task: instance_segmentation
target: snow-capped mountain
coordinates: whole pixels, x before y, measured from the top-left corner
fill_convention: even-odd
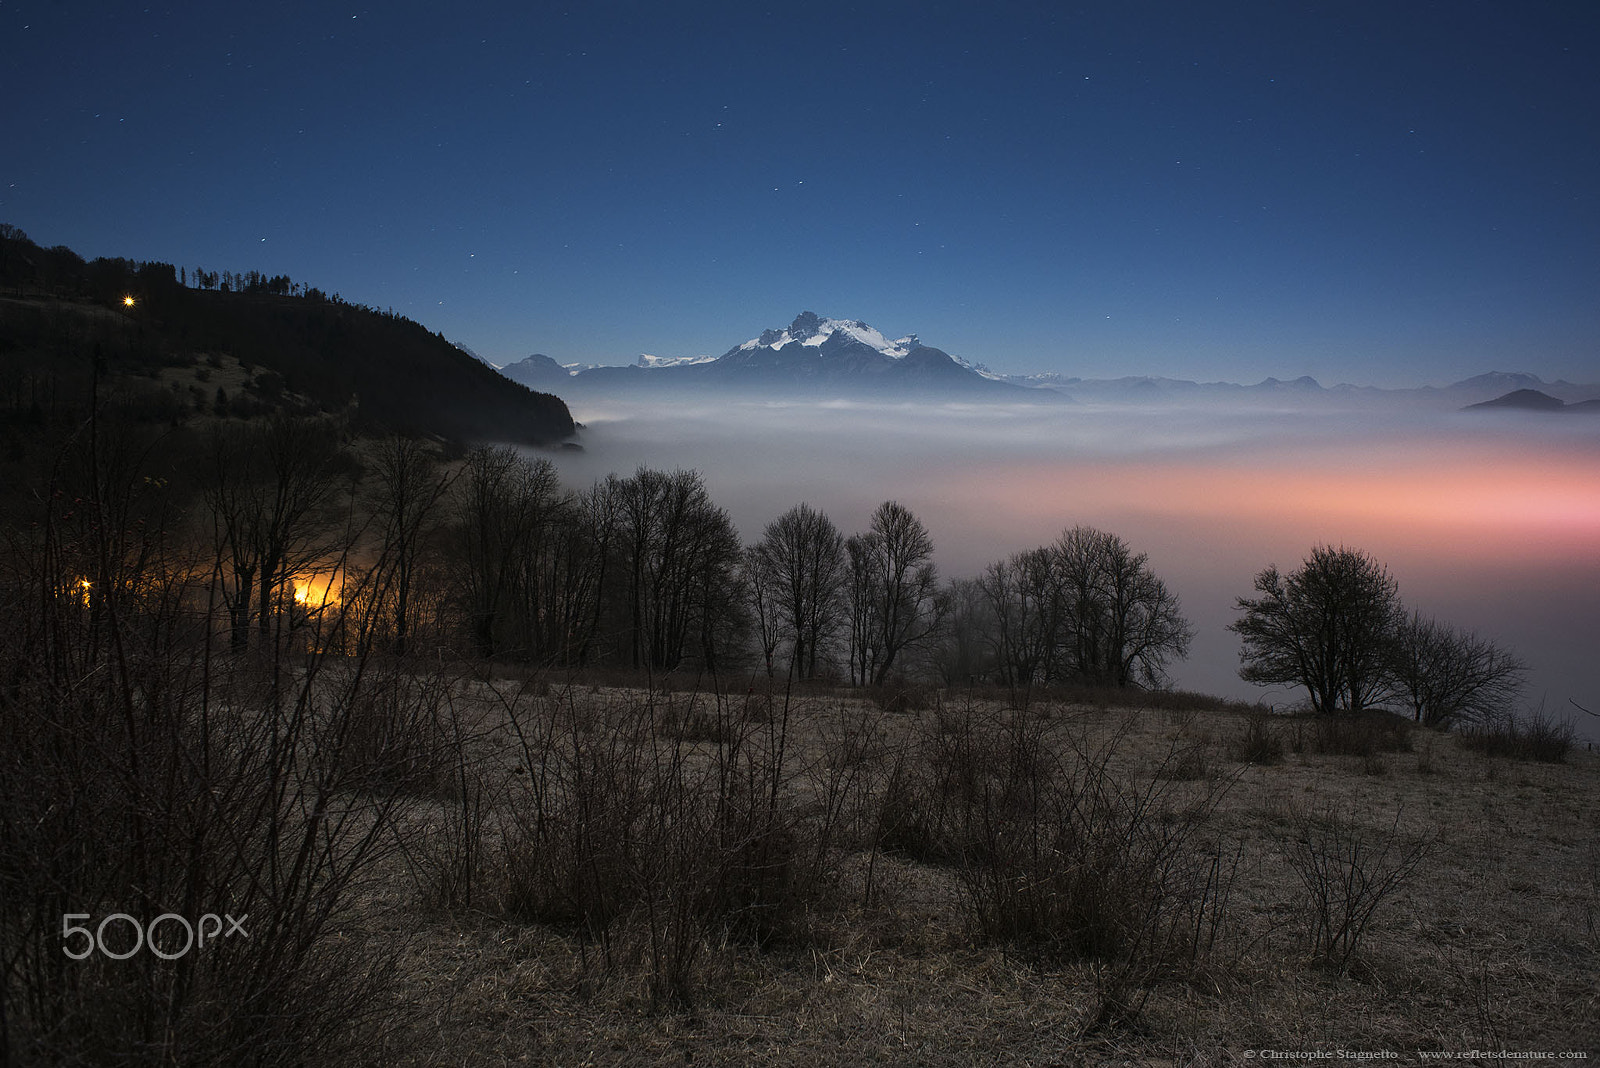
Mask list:
[[[893,339],[860,320],[823,318],[810,311],[799,314],[785,329],[769,329],[733,348],[699,370],[708,381],[735,387],[784,387],[791,389],[882,393],[1021,393],[1020,389],[922,342],[914,333]]]
[[[698,392],[727,391],[772,395],[826,393],[835,396],[1026,395],[1033,392],[1005,382],[999,376],[922,343],[914,333],[893,339],[860,320],[825,318],[803,311],[785,328],[768,329],[718,356],[670,357],[642,355],[631,365],[583,369],[570,373],[548,357],[535,355],[502,368],[502,374],[537,388],[557,389],[566,394],[675,388]],[[1062,399],[1054,394],[1040,399]]]
[[[1053,372],[1027,375],[998,373],[983,365],[923,344],[915,333],[894,338],[860,320],[821,317],[807,310],[785,327],[766,329],[717,356],[665,357],[641,354],[633,364],[600,366],[563,365],[539,353],[500,369],[503,374],[530,387],[566,396],[678,391],[696,396],[725,392],[764,398],[784,396],[891,399],[903,397],[1067,403],[1166,405],[1209,402],[1303,407],[1424,407],[1453,410],[1516,390],[1535,389],[1569,403],[1590,400],[1597,388],[1558,381],[1550,384],[1529,373],[1491,372],[1445,386],[1390,389],[1343,384],[1327,387],[1308,375],[1286,380],[1270,377],[1252,384],[1133,375],[1110,379],[1086,379]]]
[[[704,355],[689,357],[661,357],[648,354],[639,354],[635,365],[647,369],[658,369],[688,366],[710,362],[717,358],[709,355]]]
[[[767,329],[758,337],[745,342],[728,352],[725,357],[764,348],[780,350],[791,344],[798,344],[804,347],[820,348],[837,335],[842,335],[845,342],[858,342],[884,355],[894,358],[901,358],[907,355],[911,348],[921,344],[915,334],[891,341],[885,338],[882,333],[858,320],[821,319],[812,312],[802,312],[786,330]]]

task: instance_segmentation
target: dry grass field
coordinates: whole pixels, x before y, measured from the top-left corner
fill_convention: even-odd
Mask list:
[[[461,682],[446,696],[427,758],[409,763],[414,797],[383,870],[366,884],[345,937],[392,960],[389,989],[371,1009],[389,1019],[372,1061],[408,1065],[505,1064],[1216,1064],[1262,1058],[1267,1050],[1417,1062],[1417,1051],[1594,1053],[1600,1028],[1600,756],[1579,745],[1553,765],[1484,755],[1447,736],[1380,719],[1338,728],[1159,694],[1129,708],[1089,694],[1006,701],[1000,694],[717,693],[501,679]],[[373,742],[373,761],[392,768],[394,737]]]

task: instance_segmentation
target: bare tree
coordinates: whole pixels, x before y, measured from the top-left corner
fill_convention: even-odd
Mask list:
[[[623,599],[627,657],[632,666],[666,670],[677,666],[687,655],[697,655],[703,664],[714,665],[740,620],[737,570],[742,551],[730,517],[712,502],[698,473],[690,471],[661,472],[642,467],[629,479],[608,478],[604,491],[615,511],[613,532],[608,536],[618,560],[613,569],[620,582],[608,588]]]
[[[424,550],[440,519],[441,505],[450,483],[431,445],[418,438],[393,435],[377,443],[371,501],[380,539],[380,555],[387,565],[385,572],[387,581],[377,593],[384,596],[393,653],[405,655],[414,626],[414,597],[425,558]]]
[[[777,652],[786,631],[779,601],[780,591],[778,578],[760,551],[760,545],[746,548],[743,557],[743,567],[745,578],[745,591],[752,609],[755,635],[764,669],[769,678],[776,674]]]
[[[923,524],[904,506],[888,500],[875,509],[868,532],[851,537],[846,545],[851,571],[852,675],[858,685],[883,683],[902,654],[926,641],[936,630],[948,607],[939,587],[936,568],[931,561],[933,544]]]
[[[946,685],[957,686],[970,685],[998,670],[1002,682],[1009,682],[1009,677],[999,665],[994,610],[978,579],[957,579],[948,583],[944,592],[947,609],[932,656],[939,675]]]
[[[990,639],[1003,684],[1025,686],[1048,679],[1058,655],[1064,621],[1064,607],[1060,578],[1051,550],[1040,548],[1018,553],[990,565],[976,583],[989,606],[993,625]]]
[[[506,633],[513,581],[529,538],[529,474],[512,449],[503,447],[477,449],[468,454],[457,487],[456,507],[460,515],[458,561],[460,594],[464,600],[474,647],[481,656],[492,656],[501,652],[508,637]]]
[[[1067,530],[1050,550],[1062,618],[1059,626],[1065,662],[1063,674],[1093,683],[1123,687],[1132,685],[1163,686],[1167,681],[1166,667],[1172,660],[1186,658],[1193,631],[1181,613],[1179,600],[1149,568],[1147,554],[1135,553],[1118,535],[1081,525]]]
[[[1411,710],[1416,723],[1444,729],[1458,724],[1490,722],[1505,714],[1520,692],[1527,670],[1521,659],[1471,632],[1465,632],[1415,612],[1399,626],[1389,667],[1397,694]]]
[[[1244,616],[1228,627],[1242,638],[1240,678],[1261,685],[1296,685],[1305,687],[1315,712],[1330,715],[1342,706],[1356,713],[1382,700],[1389,686],[1391,649],[1402,615],[1397,584],[1382,565],[1360,550],[1317,546],[1299,568],[1285,577],[1274,564],[1258,574],[1254,584],[1261,597],[1237,599],[1236,607]]]
[[[791,644],[790,668],[796,677],[806,679],[816,676],[820,655],[839,627],[846,572],[846,555],[843,537],[826,514],[800,503],[767,526],[761,540],[751,549],[749,562],[759,619],[769,610],[775,614],[773,636],[786,636]],[[770,672],[773,647],[764,639]]]
[[[233,648],[245,648],[252,619],[263,641],[268,640],[293,595],[293,576],[316,565],[328,552],[329,519],[326,510],[336,485],[333,475],[341,450],[331,425],[319,419],[275,415],[261,425],[217,428],[212,434],[203,493],[210,510],[222,581],[221,592],[231,618]]]

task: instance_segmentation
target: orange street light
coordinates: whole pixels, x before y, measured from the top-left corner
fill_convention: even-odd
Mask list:
[[[125,307],[131,308],[135,306],[136,302],[135,297],[131,295],[126,295],[122,298],[122,302]]]

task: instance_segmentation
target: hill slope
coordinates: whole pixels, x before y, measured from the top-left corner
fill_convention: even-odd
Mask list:
[[[512,382],[438,335],[411,321],[293,285],[287,278],[243,277],[244,291],[183,286],[172,265],[101,259],[87,263],[65,248],[43,249],[8,228],[0,234],[0,415],[82,402],[93,367],[114,380],[159,380],[162,369],[238,364],[246,374],[229,400],[235,412],[283,407],[343,413],[357,430],[397,430],[468,442],[555,443],[575,433],[571,415],[562,399]],[[157,414],[175,416],[212,409],[217,399],[168,383],[172,397],[148,397]],[[198,375],[209,394],[210,376]]]
[[[1523,388],[1505,394],[1494,399],[1465,406],[1462,410],[1514,410],[1544,412],[1591,412],[1600,411],[1600,399],[1568,403],[1535,389]]]

